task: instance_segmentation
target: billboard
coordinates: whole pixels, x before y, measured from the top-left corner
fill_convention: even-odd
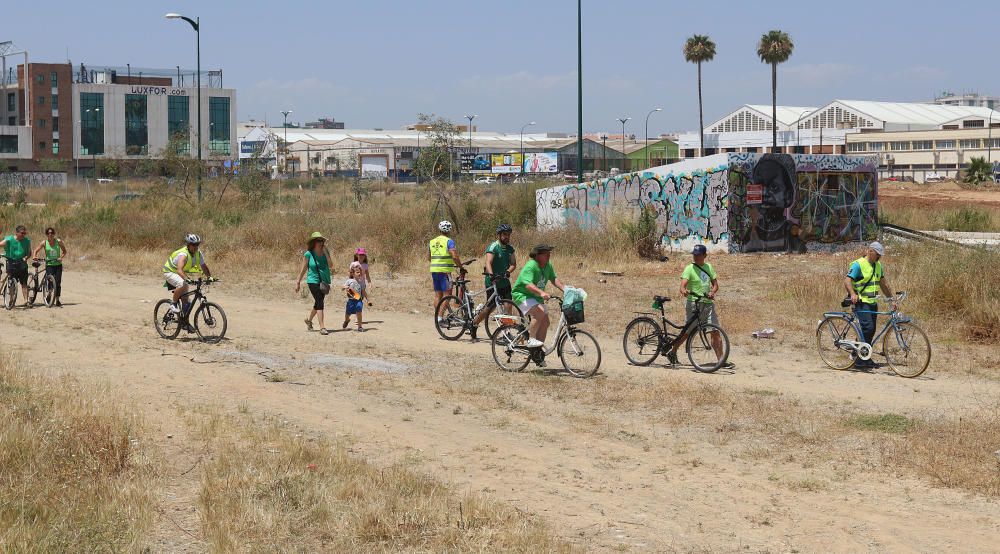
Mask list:
[[[558,152],[545,152],[543,153],[526,153],[524,157],[524,173],[554,173],[558,172]]]
[[[465,173],[491,173],[491,158],[490,154],[461,153],[461,171]]]
[[[492,154],[491,159],[492,173],[497,174],[516,173],[520,173],[522,169],[522,155],[519,153],[504,153],[500,154]]]

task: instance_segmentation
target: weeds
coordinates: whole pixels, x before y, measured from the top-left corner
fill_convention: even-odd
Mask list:
[[[887,433],[900,434],[904,434],[914,428],[915,422],[907,417],[897,414],[887,413],[878,415],[866,414],[861,414],[850,417],[846,422],[848,426],[863,430],[876,431]]]

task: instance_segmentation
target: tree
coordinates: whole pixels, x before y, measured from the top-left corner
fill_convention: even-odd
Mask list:
[[[706,35],[701,35],[695,34],[686,40],[683,51],[686,62],[697,64],[697,78],[699,113],[700,153],[704,156],[704,126],[702,92],[702,63],[712,61],[716,53],[716,44]]]
[[[985,158],[981,157],[972,157],[968,167],[965,172],[965,182],[970,184],[977,185],[984,183],[993,181],[993,168]]]
[[[456,169],[452,155],[452,147],[460,132],[458,128],[448,119],[430,114],[418,114],[418,121],[422,128],[427,129],[426,137],[430,145],[421,147],[415,166],[417,173],[425,179],[434,179],[453,173]]]
[[[777,65],[788,60],[792,53],[794,47],[791,37],[785,32],[778,30],[772,30],[762,36],[757,48],[757,53],[762,62],[771,65],[772,75],[772,128],[773,150],[777,149],[776,92],[777,86]]]

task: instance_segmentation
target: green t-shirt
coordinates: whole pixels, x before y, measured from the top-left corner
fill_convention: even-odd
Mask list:
[[[307,269],[306,283],[321,284],[319,283],[331,284],[331,279],[330,270],[326,256],[317,256],[310,251],[306,251],[304,254],[308,262]]]
[[[513,287],[512,293],[512,297],[514,301],[520,304],[529,298],[541,302],[542,298],[529,291],[527,285],[532,284],[538,288],[544,290],[548,282],[557,280],[556,274],[552,263],[547,263],[543,269],[534,259],[530,259],[521,271]]]
[[[509,245],[504,245],[498,240],[490,244],[487,248],[485,252],[494,256],[492,261],[491,268],[493,274],[499,276],[503,276],[507,271],[511,264],[511,260],[515,251],[513,246]],[[499,283],[502,285],[510,285],[509,281],[500,278]],[[486,276],[485,283],[487,287],[491,285],[491,279]]]
[[[707,263],[701,266],[704,271],[698,269],[692,262],[684,270],[681,277],[682,280],[687,280],[687,289],[692,293],[699,294],[703,296],[708,294],[711,289],[711,281],[717,279],[717,274],[711,264]],[[702,298],[702,302],[710,303],[713,301],[707,298]],[[695,296],[689,295],[687,300],[696,300]]]
[[[10,235],[5,238],[6,243],[5,248],[5,254],[9,260],[22,260],[31,253],[31,244],[30,240],[27,236],[26,237],[18,241],[14,235]]]

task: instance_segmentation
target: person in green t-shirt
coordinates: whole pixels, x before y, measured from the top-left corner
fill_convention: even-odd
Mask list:
[[[550,281],[562,292],[565,286],[558,278],[550,260],[553,247],[545,244],[541,244],[534,247],[529,255],[530,259],[521,271],[512,289],[512,296],[525,316],[530,316],[529,335],[530,339],[526,345],[529,349],[543,347],[550,321],[544,304],[551,296],[543,290]]]
[[[61,288],[63,269],[63,260],[68,252],[64,243],[61,239],[56,236],[56,231],[52,226],[45,229],[45,238],[42,242],[35,250],[33,254],[33,258],[46,261],[46,274],[53,276],[55,283],[55,306],[61,307]],[[44,254],[44,258],[40,257]]]
[[[493,313],[494,301],[512,300],[512,290],[510,275],[516,267],[515,250],[510,243],[513,228],[507,224],[500,224],[496,230],[497,240],[491,243],[485,250],[485,287],[490,287],[495,281],[496,287],[494,295],[487,299],[485,308],[473,321],[474,328]],[[505,314],[512,310],[505,310],[501,307],[501,311]]]
[[[707,248],[701,244],[697,244],[692,250],[693,262],[687,265],[683,271],[681,277],[680,294],[686,297],[686,322],[697,316],[699,323],[709,323],[718,327],[719,322],[715,306],[714,299],[719,289],[718,275],[710,263],[706,263],[707,255]],[[686,333],[676,341],[672,350],[668,354],[668,360],[673,364],[678,364],[677,351],[686,338]],[[721,357],[723,348],[721,337],[718,333],[712,331],[711,336],[712,345],[717,355]],[[724,367],[733,367],[728,362]]]
[[[325,327],[324,314],[324,303],[326,294],[330,292],[331,276],[329,264],[329,252],[326,246],[326,239],[319,231],[312,233],[307,243],[307,249],[303,255],[303,262],[295,288],[296,293],[300,291],[302,278],[306,276],[306,283],[313,297],[314,303],[308,317],[305,321],[308,331],[313,329],[313,318],[317,317],[320,328],[320,334],[325,335],[330,334]]]
[[[22,225],[18,225],[15,229],[15,234],[7,236],[0,242],[0,246],[4,246],[4,254],[7,258],[7,268],[8,274],[16,279],[21,285],[22,292],[27,304],[28,295],[27,285],[28,275],[28,259],[32,253],[31,248],[31,241],[26,236],[26,228]]]

